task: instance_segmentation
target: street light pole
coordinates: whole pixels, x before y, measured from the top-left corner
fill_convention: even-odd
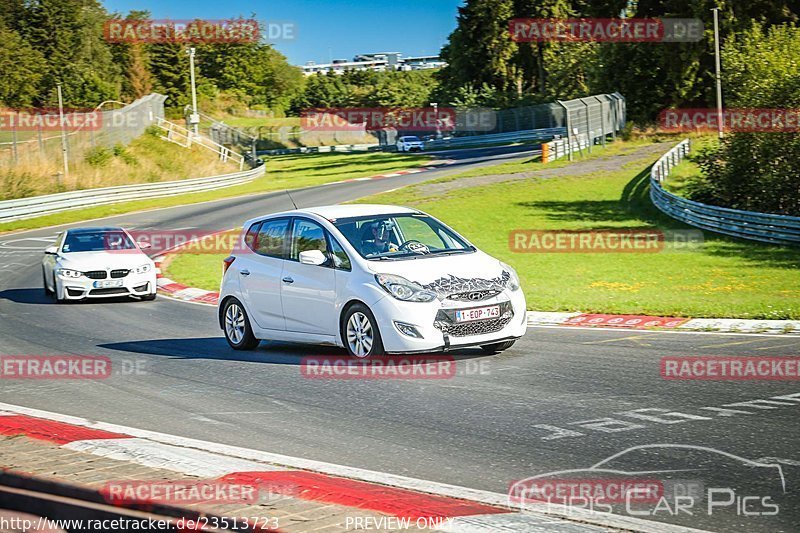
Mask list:
[[[67,183],[69,178],[68,156],[67,143],[65,128],[65,123],[63,109],[62,89],[61,84],[57,84],[57,92],[59,108],[59,113],[61,136],[62,153],[64,172],[64,182]]]
[[[436,137],[435,137],[437,140],[441,138],[438,109],[438,103],[435,102],[430,104],[433,107],[434,111],[435,121],[436,133]]]
[[[195,77],[194,57],[196,51],[194,47],[190,47],[188,51],[190,62],[190,78],[191,84],[192,106],[192,113],[189,120],[193,132],[195,136],[199,135],[199,117],[197,103],[197,99]]]
[[[715,66],[716,88],[717,117],[718,127],[718,135],[721,140],[724,135],[723,130],[724,122],[722,100],[721,73],[720,52],[719,24],[718,19],[718,8],[712,9],[713,13],[715,48]]]

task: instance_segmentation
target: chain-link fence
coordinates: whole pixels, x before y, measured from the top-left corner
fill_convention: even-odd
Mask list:
[[[80,158],[89,150],[98,146],[111,147],[119,144],[126,145],[139,136],[159,118],[163,118],[165,95],[151,94],[118,109],[102,111],[103,103],[96,112],[78,113],[69,112],[66,116],[63,137],[66,142],[67,158]],[[0,170],[29,165],[41,165],[59,168],[63,161],[61,124],[57,109],[49,113],[25,116],[23,112],[5,113],[10,118],[0,130]]]

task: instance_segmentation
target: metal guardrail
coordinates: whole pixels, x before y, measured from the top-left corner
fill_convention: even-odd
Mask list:
[[[662,185],[672,169],[690,152],[690,141],[686,139],[679,143],[660,158],[651,169],[650,182],[650,197],[655,206],[669,216],[690,225],[709,231],[746,239],[775,244],[800,244],[800,217],[745,211],[713,206],[686,199],[666,191]]]
[[[546,128],[524,131],[518,131],[503,133],[457,137],[453,137],[449,139],[434,140],[425,142],[425,149],[431,149],[449,147],[474,146],[486,145],[500,143],[508,143],[532,141],[539,141],[551,138],[557,135],[566,135],[566,128],[560,127],[555,128]]]
[[[224,162],[231,160],[239,165],[240,171],[243,167],[245,158],[240,154],[202,135],[194,134],[191,130],[159,117],[156,120],[156,126],[167,134],[162,134],[162,138],[175,143],[186,148],[190,148],[193,144],[201,146],[217,154],[220,160]]]
[[[305,153],[349,152],[358,151],[379,151],[386,147],[377,144],[352,144],[348,145],[312,146],[307,147],[261,150],[256,152],[256,156],[267,155],[281,155]]]
[[[266,167],[263,165],[252,169],[224,175],[156,183],[129,185],[76,191],[4,201],[0,201],[0,222],[8,222],[90,206],[111,204],[126,201],[169,196],[176,194],[199,192],[223,188],[245,183],[263,175]]]
[[[579,135],[567,138],[556,139],[542,145],[542,162],[545,163],[551,162],[575,152],[581,152],[589,147],[590,143],[587,135]]]
[[[425,141],[425,149],[431,149],[466,146],[477,146],[502,143],[510,143],[532,141],[539,141],[566,134],[566,128],[545,128],[535,130],[457,137],[446,139]],[[257,151],[257,155],[280,155],[300,153],[312,153],[335,152],[394,150],[395,145],[364,144],[353,144],[351,145],[338,145]]]

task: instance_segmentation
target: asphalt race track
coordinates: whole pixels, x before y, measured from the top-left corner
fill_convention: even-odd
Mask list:
[[[705,505],[677,515],[665,510],[647,518],[718,531],[800,531],[800,384],[796,381],[711,382],[667,381],[660,377],[660,358],[672,355],[800,355],[800,337],[698,333],[642,332],[535,327],[509,351],[490,357],[475,349],[456,353],[458,373],[449,380],[355,380],[309,379],[301,375],[299,363],[304,356],[345,352],[266,343],[253,353],[238,353],[229,349],[217,324],[215,308],[160,298],[153,302],[119,301],[57,305],[42,292],[41,251],[60,229],[53,228],[0,236],[0,354],[87,354],[108,356],[120,370],[139,368],[97,381],[41,380],[0,382],[0,401],[150,430],[491,491],[506,492],[512,482],[535,475],[570,469],[583,469],[635,446],[677,444],[693,447],[633,449],[615,460],[615,467],[629,472],[673,471],[672,480],[731,490],[732,502],[709,515]],[[272,193],[119,216],[102,221],[135,229],[228,228],[256,215],[290,208],[285,194]],[[340,202],[479,166],[532,155],[514,147],[443,152],[457,163],[444,169],[421,174],[324,186],[292,192],[299,207]],[[734,457],[780,464],[785,478],[785,493],[779,480]],[[781,506],[778,515],[745,515],[768,511],[764,497]]]

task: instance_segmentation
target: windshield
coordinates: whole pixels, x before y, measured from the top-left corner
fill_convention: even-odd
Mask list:
[[[475,249],[454,232],[429,215],[410,214],[380,215],[339,219],[333,223],[356,250],[366,259],[398,259],[443,254],[471,252]]]
[[[420,140],[418,137],[414,136],[405,136],[407,137],[403,137],[402,140],[404,142],[419,142]]]
[[[135,249],[136,246],[130,237],[122,231],[99,231],[95,232],[68,233],[61,251],[65,253],[80,252],[90,252],[110,250],[126,250]]]

